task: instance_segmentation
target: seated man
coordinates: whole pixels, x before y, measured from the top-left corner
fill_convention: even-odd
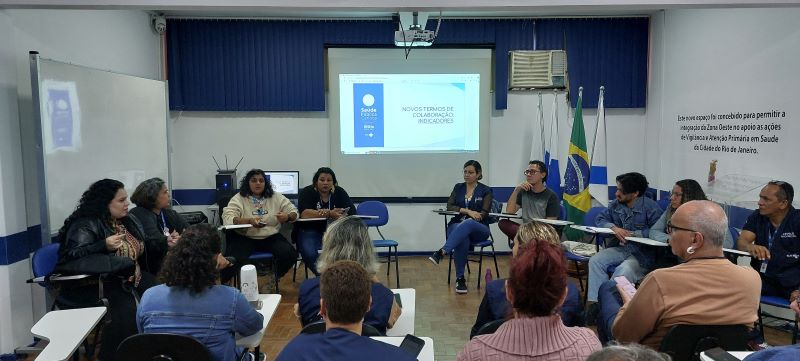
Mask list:
[[[762,294],[786,298],[795,303],[800,295],[800,231],[800,212],[792,206],[793,196],[793,187],[788,183],[780,181],[771,181],[761,191],[759,195],[758,208],[748,218],[738,239],[737,244],[740,250],[749,252],[752,256],[751,265],[754,269],[758,270],[762,281]],[[757,344],[764,342],[760,335],[753,335],[753,340]]]
[[[657,349],[666,333],[673,327],[680,324],[701,325],[745,325],[751,328],[757,319],[759,300],[760,281],[756,272],[748,267],[735,265],[725,258],[722,247],[728,228],[727,218],[720,206],[710,201],[690,201],[680,206],[673,215],[668,227],[671,234],[670,245],[672,252],[686,262],[676,266],[655,270],[646,277],[635,294],[631,294],[612,280],[602,284],[599,300],[601,314],[598,330],[601,340],[613,338],[622,343],[635,342]]]
[[[506,213],[515,214],[521,207],[522,211],[521,215],[523,223],[527,223],[535,218],[558,219],[560,212],[560,205],[557,195],[551,190],[546,187],[545,182],[547,178],[547,169],[544,163],[538,160],[534,160],[529,162],[527,169],[522,173],[526,176],[526,181],[519,184],[514,190],[510,196],[507,204]],[[509,239],[514,239],[520,225],[517,223],[507,219],[502,219],[498,222],[498,226],[503,233],[507,235]]]
[[[619,175],[616,179],[617,189],[615,194],[616,199],[610,202],[608,208],[597,217],[596,223],[598,227],[603,227],[612,229],[620,246],[606,248],[590,258],[589,265],[588,290],[587,298],[588,302],[597,302],[599,286],[608,279],[607,268],[611,266],[618,265],[612,277],[624,276],[633,283],[639,282],[655,263],[655,250],[649,246],[627,241],[624,237],[648,237],[650,228],[656,223],[662,214],[662,210],[655,201],[644,196],[648,186],[647,178],[639,173],[633,172]],[[588,316],[591,323],[594,315],[591,311]]]
[[[399,348],[361,335],[364,316],[370,308],[372,280],[367,271],[358,262],[348,261],[339,261],[327,267],[320,277],[320,312],[326,324],[326,332],[317,334],[301,334],[296,337],[281,351],[276,360],[280,361],[327,360],[374,360],[379,357],[382,361],[406,361],[417,360],[414,356]]]

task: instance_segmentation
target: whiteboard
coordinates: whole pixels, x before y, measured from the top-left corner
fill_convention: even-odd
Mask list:
[[[33,102],[38,105],[36,115],[38,119],[39,189],[42,201],[41,216],[43,242],[47,243],[63,224],[64,220],[73,212],[82,194],[94,181],[111,177],[124,183],[129,195],[142,180],[157,176],[168,182],[169,169],[168,158],[167,91],[166,82],[110,72],[46,59],[32,53],[31,64]]]

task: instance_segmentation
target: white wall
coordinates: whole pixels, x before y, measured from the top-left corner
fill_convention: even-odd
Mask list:
[[[172,141],[173,189],[211,189],[215,187],[214,180],[216,166],[211,159],[212,154],[218,159],[226,153],[232,166],[242,156],[246,157],[239,167],[239,178],[250,168],[281,170],[300,170],[302,185],[311,184],[311,177],[318,167],[329,165],[330,121],[327,112],[281,113],[172,112]],[[483,180],[490,186],[511,187],[523,180],[522,172],[528,161],[533,134],[532,124],[538,101],[536,92],[511,92],[508,101],[508,110],[492,111],[490,122],[490,172]],[[402,243],[401,251],[431,251],[443,245],[444,235],[442,217],[430,212],[444,204],[389,204],[391,223],[385,227],[384,235]],[[617,173],[644,170],[644,153],[630,150],[644,147],[645,109],[608,109],[607,114],[609,172],[612,182]],[[566,156],[572,121],[562,100],[559,106],[560,112],[559,131],[561,159]],[[585,133],[592,138],[595,129],[596,109],[584,109]],[[549,120],[552,104],[552,93],[543,93],[543,112]],[[453,183],[461,181],[461,164],[455,164],[452,168],[440,170],[452,174]],[[499,250],[507,250],[505,238],[496,227],[492,227]],[[205,206],[183,206],[185,210],[207,210]],[[566,162],[561,161],[563,176]],[[593,140],[586,141],[590,149]]]
[[[149,15],[141,11],[0,10],[0,59],[0,203],[3,207],[0,213],[0,237],[19,233],[39,223],[39,203],[35,163],[36,153],[31,147],[34,140],[28,56],[28,51],[37,50],[44,57],[71,63],[151,78],[159,78],[159,37],[151,30]],[[11,353],[17,347],[29,344],[33,340],[29,329],[45,310],[41,287],[24,284],[30,276],[30,262],[26,259],[10,265],[0,265],[0,354]]]

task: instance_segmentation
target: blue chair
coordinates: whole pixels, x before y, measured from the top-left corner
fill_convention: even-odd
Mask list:
[[[31,259],[31,265],[34,278],[27,280],[26,283],[35,283],[44,288],[50,297],[55,299],[50,311],[58,309],[62,310],[69,309],[103,306],[108,307],[109,305],[108,301],[104,296],[102,289],[103,276],[78,275],[62,276],[54,273],[58,260],[58,252],[60,248],[60,243],[53,243],[44,246],[35,251]],[[72,301],[66,298],[58,292],[58,283],[71,280],[90,278],[91,277],[98,277],[98,295],[97,300],[86,303]],[[100,334],[106,322],[99,322],[92,343],[87,340],[83,340],[87,359],[93,359],[94,351],[98,343]],[[14,351],[21,353],[40,352],[43,348],[35,347],[22,347]],[[73,356],[74,360],[79,360],[79,354],[77,351]]]
[[[660,207],[662,211],[666,211],[669,206],[671,202],[672,201],[668,198],[662,198],[657,201],[658,206]]]
[[[185,335],[162,333],[143,333],[131,336],[127,338],[118,346],[117,353],[118,360],[123,361],[166,361],[179,360],[210,361],[212,359],[205,345],[198,340],[190,336]]]
[[[576,277],[579,281],[579,285],[584,296],[584,304],[586,301],[587,293],[585,288],[589,285],[584,286],[583,274],[581,271],[581,263],[588,263],[590,258],[590,257],[581,256],[565,250],[565,254],[567,261],[573,262],[575,266],[575,271]],[[606,207],[593,207],[585,214],[583,225],[586,226],[596,226],[596,219],[598,215],[606,209]],[[595,243],[598,250],[601,243],[603,243],[603,237],[599,235],[594,235],[593,240]],[[588,283],[587,279],[586,283]]]
[[[567,216],[566,209],[564,205],[562,204],[560,204],[560,208],[559,219],[562,220],[566,220]]]
[[[497,263],[493,237],[492,233],[490,231],[488,239],[472,243],[471,244],[472,250],[467,255],[478,256],[478,260],[468,259],[467,266],[467,272],[471,273],[469,266],[469,262],[478,262],[479,266],[478,270],[479,274],[477,285],[477,288],[480,289],[481,281],[480,272],[482,272],[482,259],[484,254],[493,256],[495,268],[495,278],[500,278],[499,268]],[[502,213],[502,204],[496,200],[492,200],[492,203],[490,213]],[[448,285],[451,283],[452,269],[454,261],[451,251],[448,269]],[[499,220],[495,217],[490,217],[489,226]],[[491,253],[485,251],[486,246],[491,248]],[[479,251],[475,251],[475,248],[479,248]]]
[[[277,272],[277,268],[274,262],[274,257],[272,253],[268,252],[255,252],[250,255],[249,260],[252,262],[262,262],[269,261],[272,263],[272,267],[274,279],[274,284],[276,293],[280,293],[279,290],[279,280]]]
[[[373,240],[373,246],[376,248],[389,248],[386,255],[387,269],[387,283],[390,272],[392,261],[392,249],[394,249],[394,258],[396,278],[396,287],[400,289],[399,276],[399,267],[398,242],[394,240],[387,240],[383,235],[379,227],[388,224],[389,218],[388,209],[384,203],[379,201],[366,201],[359,204],[356,208],[357,215],[377,216],[379,218],[373,219],[365,219],[363,220],[367,227],[374,227],[382,239]]]
[[[758,318],[759,330],[762,336],[765,337],[763,329],[763,324],[762,313],[761,304],[763,304],[781,308],[790,309],[790,304],[789,300],[781,297],[771,296],[767,296],[761,295],[760,302],[758,312]],[[768,316],[787,321],[792,322],[794,325],[792,333],[792,344],[797,343],[798,329],[798,322],[794,319],[790,319],[778,316],[772,315]]]

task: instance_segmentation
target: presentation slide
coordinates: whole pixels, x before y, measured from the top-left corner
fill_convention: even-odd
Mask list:
[[[479,151],[480,117],[480,74],[339,74],[340,126],[340,141],[342,154],[421,153],[473,153]]]

